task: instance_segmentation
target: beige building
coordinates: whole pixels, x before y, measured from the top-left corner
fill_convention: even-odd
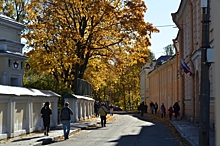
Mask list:
[[[199,96],[200,92],[201,70],[201,52],[200,48],[202,45],[202,15],[201,0],[181,0],[180,6],[176,13],[173,13],[172,16],[174,22],[177,26],[179,28],[179,32],[177,37],[174,42],[174,44],[178,44],[179,48],[179,56],[187,65],[193,73],[192,75],[183,73],[183,71],[180,75],[180,90],[182,91],[179,98],[183,99],[183,110],[184,108],[183,114],[185,118],[195,123],[199,123],[200,111],[200,107]],[[214,115],[215,117],[214,107],[215,89],[214,82],[215,74],[213,65],[211,65],[209,69],[210,77],[209,75],[210,83],[210,126],[213,130],[215,126],[215,120]],[[214,31],[213,5],[212,0],[210,4],[211,8],[211,12],[210,17],[211,21],[210,26],[210,44],[211,48],[216,47],[213,33]]]
[[[176,56],[161,56],[161,57],[157,59],[157,62],[152,71],[148,73],[149,83],[149,94],[148,107],[151,101],[155,103],[156,102],[158,103],[159,107],[164,103],[166,109],[168,109],[168,107],[173,106],[175,102],[181,102],[181,98],[180,100],[178,95],[179,93],[178,87],[179,88],[178,84],[179,82],[177,74],[177,69],[178,67],[177,62],[177,58],[179,58],[175,55]]]

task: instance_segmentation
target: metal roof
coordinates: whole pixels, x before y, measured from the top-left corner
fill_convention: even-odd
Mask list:
[[[68,94],[63,97],[65,98],[72,98],[81,99],[90,100],[94,100],[94,99],[89,97],[78,95],[72,94]]]
[[[55,97],[60,97],[60,95],[52,91],[48,90],[41,90],[29,88],[22,87],[8,86],[4,85],[0,85],[0,96],[1,94],[8,95],[24,96],[37,96],[52,97],[57,96]]]

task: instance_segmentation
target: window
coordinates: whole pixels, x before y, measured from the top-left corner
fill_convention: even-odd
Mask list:
[[[15,74],[11,74],[10,77],[10,86],[16,86],[21,87],[22,85],[22,81],[21,83],[22,78],[21,75]]]

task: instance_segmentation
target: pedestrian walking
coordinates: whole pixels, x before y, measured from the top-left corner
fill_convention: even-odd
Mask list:
[[[174,115],[176,120],[179,114],[180,108],[180,107],[177,101],[173,106],[174,110]]]
[[[44,131],[44,135],[48,136],[49,134],[48,135],[50,128],[50,116],[52,113],[52,111],[50,107],[50,102],[48,101],[46,102],[45,102],[43,107],[41,109],[41,115],[42,113],[41,117],[43,118]]]
[[[172,120],[173,110],[172,106],[170,106],[168,110],[169,118],[171,120]]]
[[[99,109],[99,113],[101,120],[101,125],[102,127],[106,127],[106,118],[108,111],[108,110],[103,102],[102,104],[101,102],[101,107]]]
[[[151,111],[151,113],[154,114],[155,106],[153,102],[151,101],[150,105]]]
[[[148,107],[146,103],[145,108],[145,113],[147,113]]]
[[[66,102],[64,107],[61,109],[60,116],[61,123],[63,124],[63,129],[64,137],[65,141],[67,139],[69,139],[70,125],[71,115],[73,115],[73,112],[71,108],[69,108],[69,104],[70,103]]]
[[[99,116],[99,108],[100,106],[98,101],[96,101],[94,105],[94,110],[96,118],[97,117]]]
[[[143,116],[143,115],[145,111],[145,106],[143,101],[140,105],[141,116]]]
[[[161,108],[161,117],[164,118],[166,114],[166,107],[165,109],[164,103],[162,103]]]
[[[158,106],[157,102],[155,102],[155,114],[157,114]]]

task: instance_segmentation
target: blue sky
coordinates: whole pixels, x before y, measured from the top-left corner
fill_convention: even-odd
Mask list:
[[[145,14],[145,21],[148,22],[153,23],[153,26],[158,26],[157,28],[161,31],[158,33],[152,34],[152,36],[151,40],[152,46],[149,47],[151,51],[155,54],[156,59],[162,55],[165,55],[164,50],[163,48],[170,44],[172,44],[172,39],[176,38],[178,32],[178,28],[174,28],[173,26],[162,27],[162,26],[171,25],[175,25],[172,20],[171,13],[173,13],[177,12],[181,0],[144,0],[147,7],[148,8]]]

